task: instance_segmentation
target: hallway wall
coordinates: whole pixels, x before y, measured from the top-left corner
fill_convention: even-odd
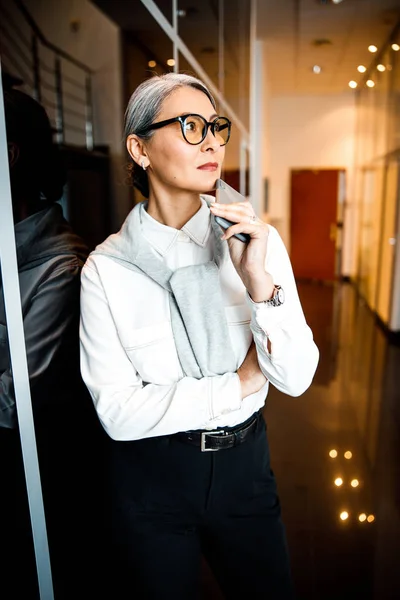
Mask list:
[[[353,200],[354,170],[355,117],[356,119],[355,96],[353,92],[337,95],[313,96],[296,96],[272,97],[270,101],[270,186],[269,221],[278,228],[286,244],[290,248],[289,232],[290,228],[290,170],[296,168],[345,168],[347,173],[347,206],[345,212],[345,225],[342,264],[342,275],[351,275],[355,273],[355,238],[356,208]]]

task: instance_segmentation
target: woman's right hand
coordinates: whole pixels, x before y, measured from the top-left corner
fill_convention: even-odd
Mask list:
[[[237,371],[240,380],[242,391],[242,399],[250,395],[259,391],[266,383],[267,379],[262,372],[259,366],[256,347],[253,339],[246,356],[242,364]]]

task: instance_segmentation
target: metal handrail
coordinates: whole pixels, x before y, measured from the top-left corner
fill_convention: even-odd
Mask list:
[[[44,103],[55,109],[55,124],[54,131],[57,143],[64,144],[66,130],[81,131],[85,136],[87,150],[93,150],[94,143],[93,134],[92,77],[94,73],[92,69],[49,41],[45,36],[24,4],[22,0],[13,0],[13,5],[22,15],[31,33],[31,39],[30,43],[17,25],[9,11],[2,5],[1,10],[4,20],[17,35],[11,37],[3,25],[3,37],[7,40],[8,44],[3,51],[9,62],[28,84],[32,88],[34,97],[40,102],[44,99],[42,91],[48,90],[55,93],[55,103]],[[63,73],[62,65],[63,61],[72,65],[82,72],[83,81],[79,82]],[[54,65],[52,69],[39,55],[39,47],[44,47],[54,55]],[[85,123],[81,130],[67,123],[65,119],[65,114],[79,116]],[[82,92],[83,99],[63,91],[63,83],[72,84]],[[66,105],[64,101],[72,98],[85,109],[80,113]],[[42,78],[43,73],[53,76],[53,82]],[[26,55],[25,50],[30,50],[30,57]]]
[[[24,16],[26,20],[30,26],[32,30],[43,45],[52,51],[59,56],[72,63],[79,68],[83,70],[89,74],[93,74],[93,70],[83,63],[79,61],[63,50],[50,42],[46,38],[21,0],[14,0],[15,5],[16,5]]]

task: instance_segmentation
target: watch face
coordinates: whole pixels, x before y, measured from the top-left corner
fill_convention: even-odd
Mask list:
[[[278,291],[277,297],[279,304],[283,304],[285,299],[284,291],[281,287]]]

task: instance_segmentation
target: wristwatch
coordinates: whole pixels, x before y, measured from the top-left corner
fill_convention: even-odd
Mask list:
[[[271,299],[264,301],[264,305],[265,304],[269,306],[279,306],[283,304],[285,300],[285,296],[283,288],[279,285],[275,285],[274,288],[274,294]]]

